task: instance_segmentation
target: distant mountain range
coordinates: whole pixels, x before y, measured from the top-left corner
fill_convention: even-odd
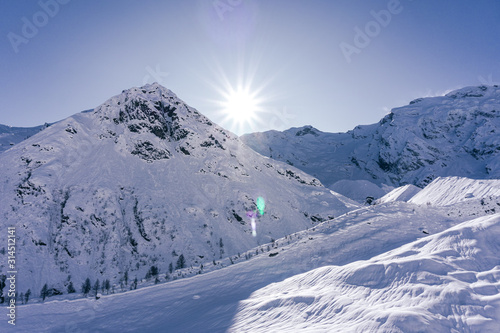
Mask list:
[[[5,125],[0,124],[0,154],[16,144],[36,134],[50,125],[49,124],[32,127],[12,127]]]
[[[274,131],[248,134],[240,137],[246,144],[261,154],[294,166],[317,178],[328,187],[345,195],[356,196],[353,188],[357,187],[362,197],[370,194],[378,197],[388,192],[369,185],[366,180],[383,188],[386,185],[396,187],[408,184],[423,187],[439,176],[462,176],[472,178],[500,178],[500,88],[496,86],[480,86],[468,87],[451,92],[444,96],[416,99],[408,105],[394,109],[376,124],[359,126],[345,133],[328,133],[320,131],[311,126],[290,129],[282,132]],[[349,186],[345,186],[346,179],[350,182]],[[351,193],[345,192],[345,188],[349,188]]]

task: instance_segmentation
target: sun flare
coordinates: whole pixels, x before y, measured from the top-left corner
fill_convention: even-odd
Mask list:
[[[242,89],[238,89],[227,94],[226,99],[223,103],[224,113],[230,118],[237,123],[247,123],[252,121],[256,116],[259,107],[258,102],[254,95],[250,92]]]

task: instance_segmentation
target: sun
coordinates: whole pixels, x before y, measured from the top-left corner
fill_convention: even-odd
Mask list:
[[[239,89],[231,91],[225,96],[226,100],[222,103],[223,105],[223,111],[227,117],[231,119],[235,122],[239,124],[250,123],[256,118],[259,107],[257,98],[256,98],[255,94],[245,89]]]
[[[256,130],[257,126],[263,122],[260,118],[263,111],[263,101],[262,96],[259,95],[259,90],[252,90],[249,84],[247,85],[239,85],[235,87],[229,84],[227,84],[224,89],[220,89],[221,98],[218,103],[219,107],[219,111],[223,119],[222,123],[232,131],[240,135],[246,132],[252,132]]]
[[[269,104],[275,97],[268,88],[270,83],[274,80],[274,76],[266,76],[257,78],[258,62],[251,61],[247,64],[241,59],[234,67],[230,75],[223,68],[216,58],[212,63],[207,63],[208,67],[212,72],[212,78],[201,77],[202,80],[206,82],[207,86],[214,90],[216,94],[216,98],[207,100],[213,107],[217,123],[229,130],[237,135],[254,132],[267,126],[266,116],[267,118],[270,112],[270,108]]]

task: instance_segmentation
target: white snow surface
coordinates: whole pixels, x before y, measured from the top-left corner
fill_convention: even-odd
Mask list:
[[[493,198],[500,197],[500,180],[496,179],[480,180],[471,179],[463,177],[439,177],[408,201],[415,204],[428,204],[440,206],[444,206],[451,205],[467,201],[488,198]]]
[[[395,201],[405,201],[405,202],[409,200],[422,190],[422,189],[415,186],[411,184],[407,184],[407,185],[402,186],[395,189],[385,195],[376,201],[377,204],[385,203]]]
[[[445,231],[414,242],[366,261],[359,261],[343,266],[327,266],[272,284],[253,293],[250,298],[241,302],[230,331],[237,332],[447,332],[498,332],[500,323],[500,213],[493,216],[483,217],[460,224]]]
[[[456,207],[420,206],[403,202],[390,203],[365,207],[319,224],[310,229],[290,235],[241,254],[241,258],[233,257],[235,264],[215,270],[206,263],[206,273],[178,280],[147,287],[152,282],[141,282],[138,290],[102,296],[99,300],[89,298],[72,300],[68,295],[51,297],[42,304],[37,300],[18,307],[19,318],[14,330],[4,321],[0,321],[0,331],[5,332],[287,332],[307,331],[354,332],[353,327],[359,327],[359,332],[382,331],[377,329],[383,326],[387,331],[400,332],[399,328],[411,321],[419,324],[404,332],[431,330],[437,319],[439,332],[459,319],[461,327],[488,328],[488,318],[498,324],[498,302],[494,287],[498,278],[496,263],[500,259],[498,215],[470,222],[441,234],[437,234],[472,218],[468,216],[484,216],[492,213],[482,210],[483,206],[470,207],[467,214],[449,217]],[[0,316],[5,317],[6,307],[1,307]],[[319,268],[327,265],[346,266]],[[253,254],[249,261],[243,257]],[[447,302],[440,308],[443,298]],[[417,243],[405,245],[420,239]]]
[[[365,180],[353,180],[345,179],[339,181],[328,187],[332,190],[354,200],[360,203],[365,203],[367,197],[371,197],[376,199],[382,197],[387,193],[381,188],[372,182]]]

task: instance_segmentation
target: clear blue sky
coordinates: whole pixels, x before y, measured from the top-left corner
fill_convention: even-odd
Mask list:
[[[0,5],[0,100],[0,123],[15,126],[30,126],[56,121],[83,110],[93,108],[124,89],[157,81],[173,91],[182,99],[219,124],[238,133],[286,128],[310,124],[326,132],[346,131],[357,125],[377,122],[391,108],[404,105],[414,98],[439,94],[458,87],[500,82],[500,1],[421,0],[379,1],[327,0],[182,0],[177,1],[133,0],[100,1],[66,0],[1,0]],[[224,119],[216,102],[224,99],[221,91],[228,85],[235,87],[239,82],[248,83],[252,91],[257,91],[261,102],[260,123],[250,128],[234,128]]]

